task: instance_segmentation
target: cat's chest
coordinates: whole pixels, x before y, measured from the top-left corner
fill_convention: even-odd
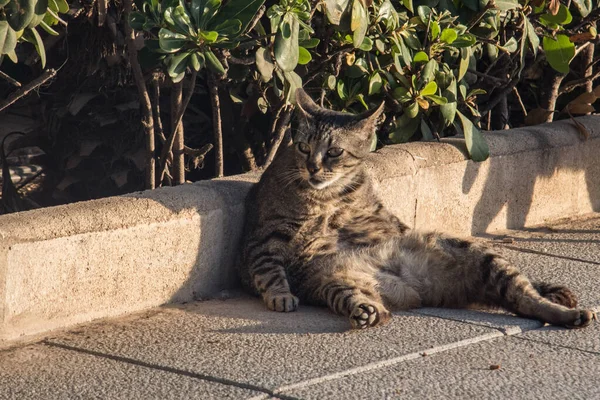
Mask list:
[[[336,208],[332,207],[323,209],[312,217],[306,220],[299,230],[294,241],[301,252],[310,253],[326,253],[338,251],[341,249],[373,245],[383,240],[389,239],[392,235],[396,234],[396,229],[390,222],[374,214],[367,209],[362,209],[354,207]]]

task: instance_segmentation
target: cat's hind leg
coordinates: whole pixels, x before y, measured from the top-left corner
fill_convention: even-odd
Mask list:
[[[540,284],[534,285],[522,274],[506,260],[500,256],[491,252],[484,254],[480,267],[480,272],[482,277],[485,302],[492,305],[500,306],[519,315],[540,320],[551,324],[563,326],[570,328],[581,328],[589,325],[596,316],[594,311],[570,308],[577,304],[571,291],[561,286],[542,285]]]

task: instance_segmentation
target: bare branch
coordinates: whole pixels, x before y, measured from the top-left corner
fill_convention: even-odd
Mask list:
[[[125,38],[127,46],[129,62],[131,66],[136,84],[140,101],[142,116],[142,124],[145,134],[147,155],[145,177],[145,183],[146,189],[154,189],[156,186],[155,168],[156,170],[155,152],[154,123],[152,113],[152,108],[143,73],[137,57],[137,50],[135,46],[135,35],[133,30],[130,25],[124,22]],[[124,20],[128,22],[130,13],[132,12],[132,0],[124,0]]]
[[[223,144],[223,140],[221,120],[221,115],[219,93],[219,82],[220,78],[214,74],[210,72],[208,83],[211,102],[213,121],[213,128],[216,151],[215,158],[215,171],[216,177],[224,177],[224,165]]]
[[[37,88],[45,83],[56,75],[56,70],[52,69],[48,69],[39,76],[24,86],[20,89],[10,94],[6,100],[0,104],[0,112],[31,92],[33,90]]]

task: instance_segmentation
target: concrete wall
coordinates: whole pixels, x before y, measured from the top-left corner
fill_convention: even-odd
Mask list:
[[[180,302],[213,295],[236,283],[233,265],[244,214],[243,199],[257,175],[248,174],[231,178],[131,194],[124,196],[0,216],[0,340],[8,340],[98,318],[118,315],[172,302]],[[466,235],[519,227],[600,210],[600,117],[586,117],[578,119],[592,132],[588,141],[581,141],[578,131],[568,122],[486,134],[492,154],[488,161],[479,164],[466,160],[463,141],[454,139],[441,143],[416,143],[387,147],[370,156],[369,167],[379,182],[380,192],[386,203],[406,223],[420,229],[435,229]]]

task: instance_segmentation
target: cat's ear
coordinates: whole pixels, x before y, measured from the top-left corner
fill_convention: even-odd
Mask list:
[[[357,117],[365,123],[370,124],[374,126],[376,126],[378,120],[384,111],[385,107],[385,102],[381,101],[383,102],[376,108],[374,108],[363,113]]]
[[[358,131],[362,133],[362,137],[366,134],[369,139],[375,132],[377,128],[379,118],[383,114],[385,107],[385,102],[383,102],[376,108],[374,108],[356,116],[356,120],[357,122],[355,126]]]
[[[300,111],[307,115],[313,115],[317,113],[321,109],[312,99],[302,88],[298,88],[295,93],[296,105]]]

